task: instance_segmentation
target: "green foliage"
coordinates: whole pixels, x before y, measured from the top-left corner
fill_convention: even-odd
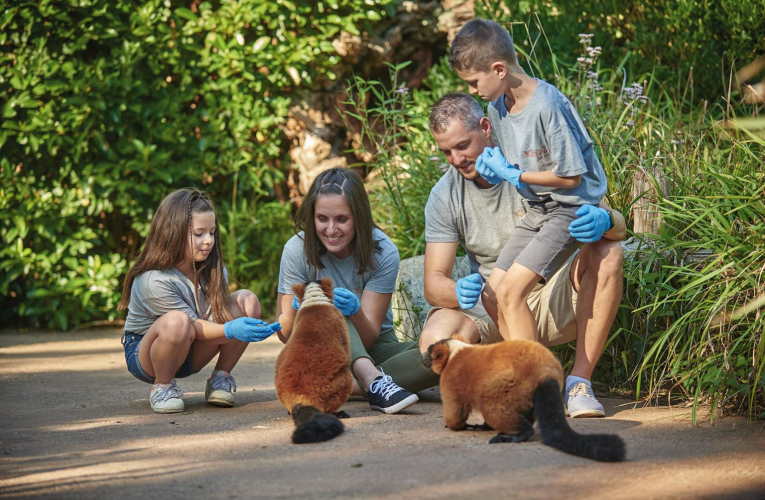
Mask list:
[[[576,50],[571,42],[578,33],[594,33],[603,49],[603,64],[614,69],[626,64],[629,75],[654,72],[659,83],[677,87],[679,81],[694,80],[695,97],[714,101],[728,92],[732,67],[740,68],[765,52],[765,39],[761,35],[765,30],[765,0],[742,1],[738,0],[703,1],[693,0],[638,0],[594,2],[590,0],[529,0],[518,2],[506,2],[502,0],[483,0],[476,3],[476,16],[501,21],[517,37],[519,49],[530,53],[533,48],[544,53],[550,45],[556,58],[571,61]],[[547,58],[541,77],[555,73],[554,58]]]
[[[283,180],[284,137],[279,127],[286,117],[292,94],[331,82],[339,60],[329,40],[342,29],[355,34],[393,12],[393,0],[331,0],[327,2],[276,0],[256,0],[195,3],[192,11],[186,3],[154,0],[138,4],[120,0],[3,2],[0,20],[0,105],[3,115],[0,137],[2,188],[0,192],[0,234],[5,245],[0,249],[0,290],[4,322],[64,328],[90,319],[115,318],[120,291],[119,281],[146,232],[154,209],[168,192],[191,184],[206,189],[221,206],[221,224],[226,229],[230,275],[268,300],[273,300],[273,268],[277,268],[281,248],[273,239],[285,235],[290,208],[275,205],[275,185]]]
[[[586,122],[609,179],[608,203],[625,215],[631,228],[630,213],[636,199],[631,190],[636,173],[651,179],[660,174],[670,181],[670,195],[657,198],[653,205],[665,219],[663,234],[647,237],[644,248],[625,262],[625,297],[593,378],[612,387],[632,390],[651,398],[670,393],[728,411],[744,411],[757,418],[765,409],[765,361],[763,336],[765,320],[759,308],[765,303],[763,233],[765,178],[762,170],[765,142],[751,133],[721,130],[709,106],[692,106],[689,89],[669,90],[651,73],[628,78],[621,69],[604,67],[591,37],[580,37],[578,47],[580,60],[569,69],[559,60],[551,79],[574,102]],[[433,166],[441,160],[425,121],[430,105],[446,91],[464,89],[441,61],[430,73],[431,88],[402,95],[377,83],[357,79],[354,84],[361,97],[373,87],[379,103],[363,107],[364,99],[356,99],[355,116],[386,121],[388,135],[375,134],[373,127],[364,128],[375,137],[374,145],[384,145],[373,162],[385,183],[375,206],[403,255],[422,253],[423,209],[427,194],[440,176]],[[573,363],[573,345],[556,350],[566,365]],[[540,50],[530,64],[539,68],[547,63]],[[700,262],[692,256],[712,254],[712,258]]]

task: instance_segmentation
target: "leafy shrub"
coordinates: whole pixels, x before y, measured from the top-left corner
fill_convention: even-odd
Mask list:
[[[281,246],[274,241],[288,233],[289,206],[277,206],[275,186],[283,180],[284,138],[279,126],[285,120],[293,93],[334,79],[338,58],[329,40],[342,30],[356,33],[393,11],[393,0],[333,0],[329,2],[253,0],[193,3],[194,11],[181,2],[152,0],[139,3],[116,0],[20,1],[4,4],[0,19],[0,90],[3,121],[0,131],[0,177],[0,234],[5,245],[0,249],[0,291],[4,324],[19,323],[64,328],[92,319],[115,318],[122,274],[141,243],[155,208],[164,196],[176,188],[192,185],[206,189],[221,206],[221,217],[232,276],[261,295],[269,308],[275,286],[271,269],[277,267]]]
[[[541,75],[549,75],[555,72],[555,58],[570,62],[575,58],[576,48],[571,42],[578,33],[594,33],[604,48],[602,62],[605,67],[618,68],[624,66],[628,74],[652,73],[659,84],[676,87],[690,78],[696,98],[714,101],[728,92],[731,67],[744,65],[765,52],[765,4],[765,0],[700,2],[693,0],[632,0],[617,2],[594,2],[590,0],[531,0],[519,2],[506,2],[502,0],[483,0],[476,3],[476,15],[504,23],[518,37],[520,50],[547,53],[547,47],[552,48],[553,57],[547,57]]]

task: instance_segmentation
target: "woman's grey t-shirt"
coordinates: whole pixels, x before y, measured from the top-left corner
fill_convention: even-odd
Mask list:
[[[144,335],[155,321],[168,312],[173,311],[180,311],[186,313],[192,322],[203,317],[199,314],[200,310],[205,311],[205,317],[211,321],[211,309],[200,285],[198,294],[200,303],[197,307],[194,291],[194,284],[180,271],[175,267],[164,270],[153,270],[142,273],[135,279],[132,285],[128,312],[124,327],[125,331],[139,335]],[[226,269],[223,276],[227,279]]]
[[[606,193],[607,185],[606,175],[593,147],[593,143],[584,124],[572,103],[558,89],[544,81],[539,81],[528,105],[518,113],[510,114],[506,108],[504,94],[489,105],[487,113],[490,118],[495,138],[509,164],[519,164],[520,169],[532,172],[550,171],[558,177],[582,175],[580,184],[573,188],[553,188],[545,186],[527,184],[526,188],[519,190],[520,194],[529,201],[542,201],[550,198],[561,203],[576,205],[590,204],[597,205]]]
[[[376,253],[377,267],[372,271],[367,270],[362,274],[358,274],[358,265],[352,255],[341,260],[328,251],[321,258],[324,269],[317,269],[307,263],[303,245],[303,231],[294,236],[285,244],[280,263],[278,293],[293,295],[292,285],[318,280],[324,277],[330,277],[335,287],[342,287],[351,291],[360,299],[364,290],[385,294],[394,292],[400,259],[398,250],[391,240],[380,230],[376,228],[373,231],[373,239],[380,245],[380,251]],[[393,329],[392,310],[389,306],[380,331],[385,331]]]

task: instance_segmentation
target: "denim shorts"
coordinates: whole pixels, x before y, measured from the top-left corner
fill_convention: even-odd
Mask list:
[[[154,377],[150,376],[142,367],[139,360],[139,344],[144,336],[125,331],[121,341],[124,348],[127,367],[129,372],[138,379],[147,383],[154,384]],[[188,355],[176,373],[174,378],[184,378],[196,373],[193,366],[193,347],[190,347]]]

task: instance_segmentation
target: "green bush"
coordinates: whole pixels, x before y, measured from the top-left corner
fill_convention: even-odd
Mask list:
[[[255,0],[194,3],[195,12],[186,3],[154,0],[138,3],[119,0],[20,1],[2,3],[0,18],[0,91],[3,120],[0,130],[0,176],[4,179],[0,191],[0,288],[3,323],[66,328],[92,319],[117,318],[115,307],[120,295],[120,279],[146,233],[154,209],[171,190],[191,185],[206,189],[221,206],[221,219],[231,275],[263,297],[267,308],[273,304],[275,287],[274,272],[289,229],[290,206],[276,202],[275,185],[284,179],[286,144],[279,126],[285,119],[293,95],[337,78],[333,71],[339,60],[329,40],[343,29],[354,34],[393,12],[393,0],[332,0],[325,2],[278,0]]]
[[[553,74],[555,57],[568,62],[575,60],[577,49],[573,41],[578,33],[593,33],[597,44],[603,47],[601,62],[605,67],[616,68],[624,66],[630,75],[652,73],[659,84],[675,88],[689,80],[696,99],[715,101],[728,92],[732,68],[739,69],[765,52],[765,0],[742,1],[738,0],[703,1],[693,0],[639,0],[595,2],[591,0],[529,0],[518,2],[506,2],[502,0],[483,0],[476,3],[476,15],[502,22],[517,37],[519,50],[547,54],[550,47],[554,56],[544,62],[542,76]]]
[[[661,174],[669,180],[670,192],[652,205],[666,220],[661,234],[641,236],[647,243],[640,256],[625,262],[625,297],[593,379],[649,399],[675,395],[727,411],[748,413],[750,417],[765,417],[765,355],[763,337],[765,318],[760,311],[765,293],[762,283],[764,202],[765,176],[762,170],[765,142],[751,133],[737,133],[721,126],[708,105],[693,106],[688,92],[665,88],[655,76],[643,73],[626,79],[619,68],[606,68],[592,49],[592,37],[580,37],[577,46],[583,60],[570,70],[562,63],[550,78],[574,102],[586,122],[609,179],[608,203],[625,215],[631,228],[631,209],[636,200],[631,190],[636,173]],[[422,210],[429,191],[441,175],[436,165],[443,161],[428,130],[426,118],[433,102],[446,91],[465,89],[442,60],[431,72],[428,88],[410,93],[396,91],[395,70],[392,87],[356,78],[354,116],[364,118],[376,157],[372,163],[378,170],[375,208],[380,221],[398,245],[403,257],[423,252],[424,221]],[[567,367],[573,362],[574,346],[569,344],[555,350]],[[539,53],[531,64],[540,67],[546,58]],[[713,255],[700,263],[692,255]],[[736,106],[732,106],[728,118],[735,119]],[[376,99],[365,99],[372,92]]]

